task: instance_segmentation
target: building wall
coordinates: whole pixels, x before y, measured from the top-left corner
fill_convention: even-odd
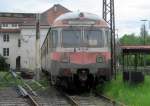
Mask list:
[[[21,68],[23,68],[33,70],[35,69],[35,47],[36,35],[36,31],[35,27],[27,26],[29,27],[23,27],[21,28],[21,32],[19,33],[8,33],[9,35],[9,42],[4,42],[3,39],[3,33],[0,33],[0,53],[3,57],[3,48],[9,48],[9,56],[5,56],[7,59],[7,63],[11,65],[9,66],[14,69],[16,68],[16,59],[19,55],[21,58]],[[40,36],[41,40],[40,45],[42,45],[42,43],[48,31],[48,27],[43,27],[45,28],[41,28],[40,32]],[[18,39],[22,40],[21,41],[21,47],[18,47]]]
[[[21,68],[25,68],[27,69],[34,70],[36,68],[35,65],[35,59],[36,61],[35,57],[36,55],[35,51],[36,41],[35,43],[36,39],[36,32],[35,28],[31,28],[27,27],[29,28],[22,28],[21,33],[22,42],[21,51]],[[46,28],[42,28],[40,31],[40,36],[41,40],[40,45],[42,45],[43,40],[48,31],[48,27]]]
[[[36,31],[35,27],[36,21],[36,13],[31,14],[29,13],[0,13],[0,53],[3,57],[3,48],[9,48],[9,56],[6,56],[7,60],[7,63],[11,65],[9,66],[14,69],[16,68],[16,59],[19,55],[21,58],[21,68],[23,68],[33,70],[35,69],[35,55],[36,55],[35,51]],[[58,4],[56,5],[55,5],[51,8],[42,13],[41,12],[40,21],[41,26],[40,29],[40,38],[41,42],[40,44],[41,46],[46,36],[50,25],[52,25],[53,21],[60,15],[67,12],[71,12],[68,9]],[[2,31],[6,32],[11,31],[9,30],[19,32],[17,33],[13,33],[15,32],[10,33],[9,40],[10,38],[9,42],[4,42],[3,40],[3,36],[1,33]],[[18,39],[22,40],[21,41],[21,47],[18,47]],[[16,24],[17,24],[17,26],[13,25]]]
[[[0,36],[0,53],[3,57],[3,48],[9,48],[9,56],[4,56],[7,58],[7,62],[12,66],[10,67],[15,69],[16,67],[16,57],[20,55],[21,54],[20,49],[22,49],[18,47],[18,40],[20,36],[20,33],[8,33],[9,35],[9,41],[8,42],[4,42],[3,39],[3,33],[1,33]]]

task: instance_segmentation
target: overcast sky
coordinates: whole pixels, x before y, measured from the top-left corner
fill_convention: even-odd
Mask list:
[[[96,14],[102,17],[102,1],[104,0],[0,0],[0,4],[1,4],[0,8],[0,12],[38,12],[42,12],[48,9],[54,5],[55,4],[60,4],[73,11],[82,11],[91,12]],[[145,19],[150,20],[150,1],[148,0],[115,0],[115,6],[116,24],[116,29],[118,29],[119,35],[120,36],[126,33],[135,33],[138,35],[140,32],[140,28],[142,24],[141,20]],[[148,22],[147,22],[146,21],[147,29],[149,24]]]

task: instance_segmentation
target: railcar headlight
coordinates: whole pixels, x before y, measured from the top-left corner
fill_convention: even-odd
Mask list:
[[[102,63],[103,61],[103,57],[99,56],[96,58],[96,62],[98,63]]]

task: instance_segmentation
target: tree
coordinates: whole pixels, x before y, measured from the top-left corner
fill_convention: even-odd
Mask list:
[[[143,45],[144,43],[143,39],[144,41],[143,36],[135,36],[135,34],[133,33],[131,34],[126,34],[122,37],[119,39],[122,46],[123,45]],[[146,31],[144,32],[146,32],[145,36],[146,34],[145,38],[146,36],[145,43],[146,45],[150,45],[150,36],[148,36],[148,32]],[[150,56],[148,55],[146,56],[145,57],[146,65],[150,65]],[[130,58],[131,62],[130,60],[131,64],[133,64],[132,60],[133,61],[132,57],[133,59],[132,55]],[[139,62],[142,58],[142,57],[138,58],[140,59]],[[121,61],[121,57],[119,57],[120,59],[120,63]],[[138,63],[138,65],[140,64],[142,63]]]
[[[135,34],[133,33],[131,34],[125,34],[121,39],[120,37],[120,41],[121,45],[141,45],[142,44],[141,37],[139,36],[135,36]]]

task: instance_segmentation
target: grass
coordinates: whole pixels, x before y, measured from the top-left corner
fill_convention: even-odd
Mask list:
[[[46,89],[49,89],[49,85],[51,84],[49,83],[48,76],[47,76],[41,73],[41,78],[39,80],[36,80],[36,82],[35,82],[35,80],[34,81],[33,80],[32,81],[28,81],[26,82],[34,91],[41,91]],[[36,84],[39,83],[39,84]],[[36,82],[38,82],[36,83]],[[40,85],[39,85],[40,84]]]
[[[18,79],[13,78],[13,76],[8,72],[0,72],[0,89],[2,89],[6,87],[14,86],[19,85],[17,84],[23,85],[22,81]]]
[[[128,83],[123,82],[122,77],[121,75],[118,75],[116,80],[113,80],[107,83],[106,84],[103,89],[103,93],[108,96],[116,100],[124,103],[128,106],[150,106],[150,76],[145,76],[145,81],[143,83],[136,85],[132,85]],[[98,90],[102,88],[103,87],[98,87]]]
[[[25,86],[24,83],[25,82],[27,82],[32,88],[36,90],[37,88],[38,90],[41,89],[39,85],[38,85],[34,82],[32,80],[26,81],[21,78],[20,78],[19,74],[16,80],[13,76],[12,76],[10,72],[4,71],[0,71],[0,89],[6,87],[14,86],[19,85]],[[43,86],[41,87],[48,88],[49,86],[49,82],[47,77],[46,76],[42,76],[42,79],[41,79],[36,82],[38,82]]]

